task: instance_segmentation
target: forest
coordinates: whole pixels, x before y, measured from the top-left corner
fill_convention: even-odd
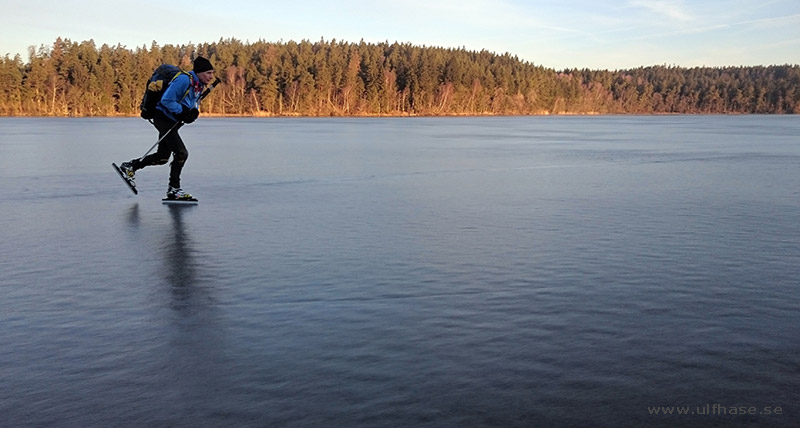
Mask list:
[[[800,114],[800,65],[791,65],[685,68],[676,66],[660,65],[623,70],[551,69],[519,59],[512,54],[451,48],[417,46],[401,43],[357,43],[332,40],[309,41],[245,42],[230,38],[211,43],[160,46],[155,41],[149,47],[97,46],[93,40],[78,42],[59,38],[50,46],[30,47],[27,64],[20,56],[0,58],[0,116],[137,116],[145,85],[156,66],[166,62],[190,70],[193,58],[199,55],[209,58],[222,82],[205,100],[200,110],[207,114],[246,116],[407,116],[591,114]]]

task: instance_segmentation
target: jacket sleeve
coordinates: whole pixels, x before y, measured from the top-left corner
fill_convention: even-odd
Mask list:
[[[174,115],[177,115],[181,113],[183,109],[181,102],[187,92],[190,88],[190,84],[191,84],[189,76],[185,74],[180,74],[175,80],[171,82],[167,89],[164,93],[161,100],[161,104]]]

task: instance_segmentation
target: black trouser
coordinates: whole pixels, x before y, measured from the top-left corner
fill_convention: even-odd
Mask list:
[[[156,152],[141,159],[132,160],[131,163],[134,171],[141,169],[148,166],[159,165],[163,165],[167,163],[171,154],[173,158],[170,171],[169,186],[176,188],[180,188],[180,175],[183,167],[188,157],[188,152],[178,132],[179,128],[184,124],[179,124],[170,133],[169,131],[177,123],[167,117],[162,112],[157,110],[153,122],[154,125],[159,132],[159,138],[163,137],[168,131],[169,133],[159,144]]]

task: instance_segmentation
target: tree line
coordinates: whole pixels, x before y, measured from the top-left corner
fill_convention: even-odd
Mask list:
[[[559,71],[523,61],[512,55],[455,48],[416,46],[404,43],[356,43],[333,40],[246,43],[235,39],[222,39],[214,43],[141,47],[130,49],[121,45],[96,47],[93,40],[77,42],[59,38],[51,46],[30,47],[27,64],[18,56],[0,58],[0,116],[137,116],[146,81],[158,65],[169,62],[190,70],[193,57],[201,55],[210,59],[223,83],[208,96],[201,109],[208,114],[255,116],[466,115],[609,114],[693,114],[800,113],[800,65],[686,68],[662,65],[623,70],[568,69]]]

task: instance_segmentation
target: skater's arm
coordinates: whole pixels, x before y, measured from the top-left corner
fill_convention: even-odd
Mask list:
[[[177,77],[168,87],[161,99],[161,104],[171,113],[176,116],[180,115],[184,109],[183,105],[181,101],[193,98],[184,95],[190,90],[191,81],[188,75],[183,74]],[[187,108],[192,108],[195,106],[186,105]]]

